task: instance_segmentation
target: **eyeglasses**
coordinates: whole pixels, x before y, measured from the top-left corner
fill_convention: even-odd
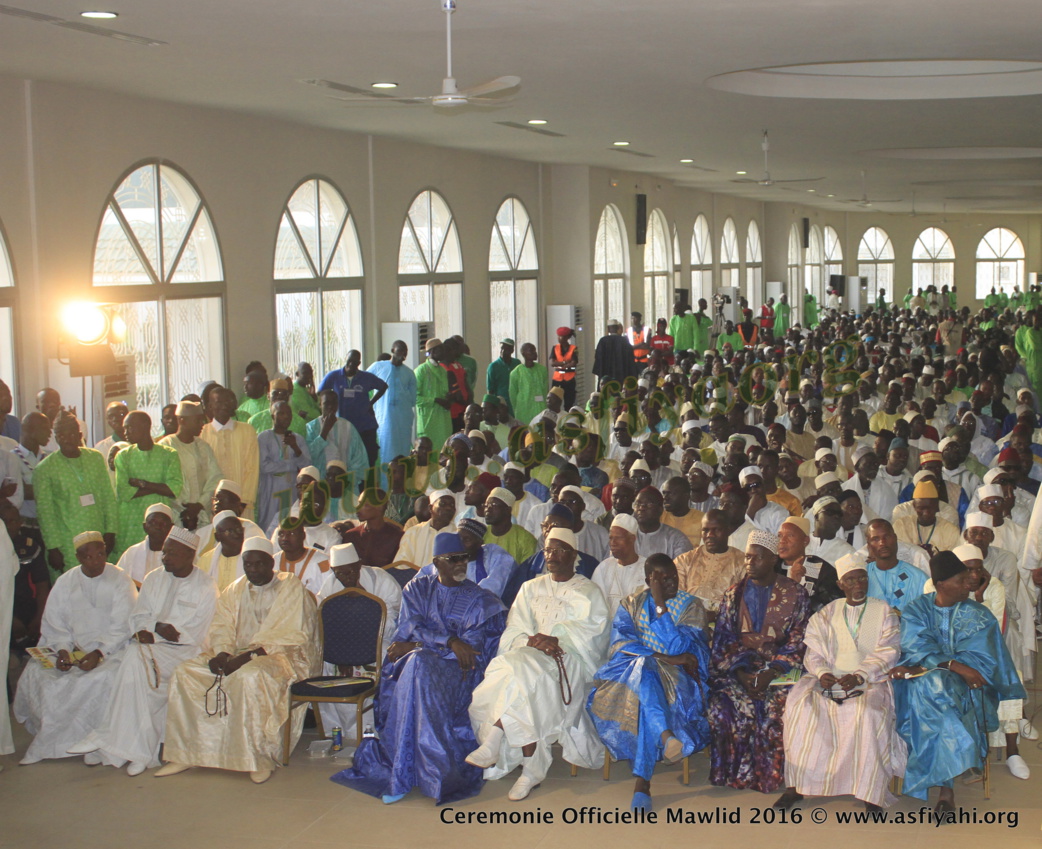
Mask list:
[[[461,563],[465,563],[469,562],[469,555],[464,552],[462,553],[456,553],[444,555],[439,555],[440,559],[446,562],[454,564]]]
[[[570,551],[564,548],[544,548],[543,553],[545,558],[567,555]]]
[[[761,488],[765,485],[761,482],[757,482],[753,481],[746,483],[743,487],[743,489],[748,490],[753,490]]]

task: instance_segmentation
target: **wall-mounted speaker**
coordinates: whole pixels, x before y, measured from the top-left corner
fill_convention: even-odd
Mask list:
[[[802,220],[802,246],[805,250],[809,248],[810,222],[810,218],[804,217]]]
[[[646,244],[647,222],[647,195],[639,192],[636,196],[636,223],[635,227],[636,239],[636,244],[641,245]]]

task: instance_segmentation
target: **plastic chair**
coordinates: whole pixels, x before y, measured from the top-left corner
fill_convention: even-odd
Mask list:
[[[331,687],[314,686],[322,682],[344,677],[339,675],[314,676],[291,685],[289,696],[290,718],[293,710],[303,704],[312,704],[319,732],[323,733],[318,703],[356,704],[357,708],[356,742],[361,743],[364,711],[372,709],[363,707],[365,700],[375,697],[379,683],[383,633],[386,616],[386,606],[382,599],[359,588],[344,589],[326,598],[319,607],[319,627],[324,661],[338,667],[376,666],[372,677],[361,677],[351,682]],[[291,751],[291,720],[287,718],[284,729],[283,763],[288,764]]]
[[[682,768],[682,783],[687,787],[690,783],[690,755],[681,758]],[[606,747],[603,771],[603,780],[607,781],[610,780],[610,776],[612,759],[610,753]],[[705,751],[708,753],[708,746]]]
[[[383,567],[386,572],[397,581],[402,588],[414,577],[421,567],[406,560],[400,560]]]

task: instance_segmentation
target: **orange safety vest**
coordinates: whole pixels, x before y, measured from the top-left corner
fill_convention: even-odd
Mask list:
[[[553,347],[554,359],[558,361],[569,362],[573,365],[559,366],[555,366],[552,379],[556,381],[568,381],[575,380],[576,375],[577,349],[577,345],[572,345],[568,353],[564,355],[560,342]]]
[[[650,330],[646,325],[642,330],[640,334],[634,333],[634,340],[633,344],[634,360],[639,363],[647,363],[649,356],[649,338]]]

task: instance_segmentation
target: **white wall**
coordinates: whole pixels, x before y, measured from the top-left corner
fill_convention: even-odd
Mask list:
[[[788,229],[803,217],[836,227],[844,242],[846,274],[855,274],[857,242],[865,228],[876,223],[889,231],[897,253],[896,290],[902,295],[911,277],[910,251],[916,235],[938,216],[893,216],[870,212],[829,212],[784,202],[762,202],[683,187],[645,174],[580,166],[547,165],[304,126],[228,110],[205,109],[47,83],[0,77],[0,221],[8,238],[18,286],[19,408],[31,410],[33,393],[46,382],[46,358],[55,356],[57,311],[67,300],[90,298],[94,240],[107,195],[131,165],[152,157],[170,161],[189,175],[208,204],[220,243],[225,270],[228,378],[237,390],[244,364],[255,357],[273,366],[276,348],[272,268],[275,240],[282,208],[292,189],[308,175],[321,175],[340,187],[354,214],[365,264],[366,358],[376,357],[379,321],[397,319],[397,253],[403,219],[414,196],[425,188],[436,188],[449,203],[459,228],[464,264],[465,335],[483,371],[490,345],[487,253],[493,217],[504,198],[517,195],[527,207],[539,240],[541,303],[577,303],[592,320],[592,253],[597,224],[605,203],[616,203],[622,214],[629,243],[631,307],[643,309],[643,247],[635,243],[636,193],[648,195],[648,213],[657,208],[678,228],[684,284],[689,285],[691,231],[697,214],[705,212],[712,226],[714,263],[719,267],[721,226],[728,215],[735,219],[744,266],[745,236],[749,219],[759,222],[765,257],[764,280],[785,279]],[[1025,243],[1028,271],[1042,269],[1042,216],[950,215],[945,228],[954,240],[961,300],[972,305],[974,251],[981,234],[1001,223],[1017,231]],[[601,328],[588,327],[582,350],[588,363]]]

